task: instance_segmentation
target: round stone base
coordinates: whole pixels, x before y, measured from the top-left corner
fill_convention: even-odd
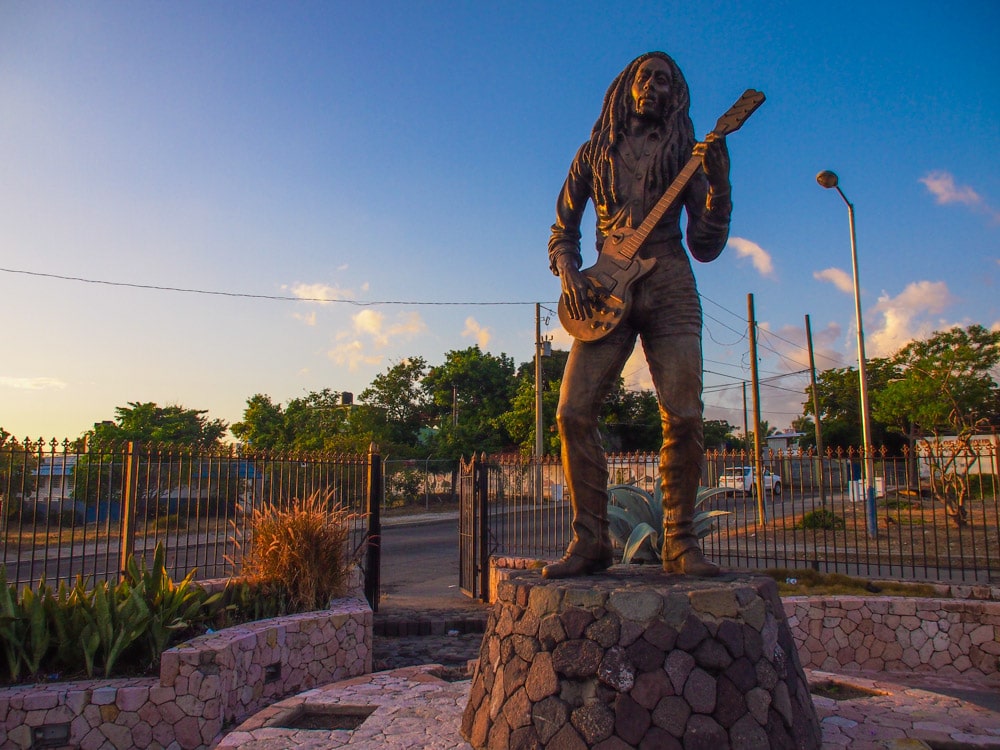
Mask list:
[[[498,599],[490,614],[461,727],[462,736],[476,748],[640,748],[704,750],[775,748],[820,749],[821,729],[773,580],[769,577],[735,573],[708,580],[665,574],[659,568],[617,565],[602,575],[560,580],[542,580],[538,571],[517,571],[498,586]]]

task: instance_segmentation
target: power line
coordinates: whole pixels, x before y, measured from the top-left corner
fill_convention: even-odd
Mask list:
[[[284,295],[272,295],[177,287],[93,279],[17,269],[0,268],[0,272],[92,284],[110,286],[226,297],[269,300],[275,301],[341,303],[362,307],[382,305],[421,306],[516,306],[535,305],[536,301],[413,301],[387,300],[365,301],[292,296]]]

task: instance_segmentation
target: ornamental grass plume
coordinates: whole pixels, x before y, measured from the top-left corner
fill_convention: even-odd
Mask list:
[[[252,511],[249,521],[250,544],[244,549],[241,577],[252,586],[265,590],[277,588],[287,592],[290,611],[300,612],[327,608],[331,599],[343,596],[346,592],[350,567],[356,562],[360,550],[348,551],[351,522],[360,515],[350,513],[334,500],[332,492],[315,492],[304,500],[295,498],[285,508],[270,504]]]

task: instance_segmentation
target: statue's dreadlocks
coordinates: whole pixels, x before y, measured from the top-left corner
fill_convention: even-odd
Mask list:
[[[664,192],[668,186],[660,183],[664,175],[676,175],[690,156],[696,141],[689,113],[690,100],[688,86],[676,62],[664,52],[649,52],[633,60],[614,80],[605,94],[601,113],[592,130],[590,141],[585,152],[592,169],[594,180],[594,198],[597,203],[606,205],[616,200],[616,174],[618,170],[615,146],[624,136],[632,106],[631,87],[638,69],[645,60],[655,57],[665,61],[672,73],[671,88],[671,101],[663,118],[667,136],[655,158],[649,187],[655,194]]]

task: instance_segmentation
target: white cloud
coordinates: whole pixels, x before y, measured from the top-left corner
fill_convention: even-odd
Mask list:
[[[750,257],[753,266],[762,276],[769,277],[773,277],[774,273],[772,258],[770,254],[757,244],[749,240],[738,237],[730,237],[727,244],[734,249],[739,257]]]
[[[377,365],[383,360],[381,355],[366,353],[364,344],[359,339],[341,344],[328,351],[327,356],[338,365],[345,366],[352,371],[357,370],[362,364]]]
[[[317,312],[313,311],[307,314],[293,313],[293,318],[301,321],[305,324],[312,327],[316,325],[316,313]]]
[[[1000,212],[988,205],[978,193],[971,187],[966,185],[962,186],[956,185],[953,175],[946,171],[940,170],[930,172],[919,180],[935,198],[936,202],[941,205],[956,203],[965,205],[975,210],[988,214],[996,221],[1000,220]]]
[[[813,275],[815,279],[831,283],[839,290],[845,293],[853,293],[853,281],[850,275],[840,269],[831,267],[823,270],[814,272]]]
[[[353,328],[356,333],[370,337],[375,345],[380,348],[388,345],[392,339],[403,338],[411,338],[415,335],[426,330],[426,326],[419,314],[414,312],[404,315],[398,316],[392,324],[387,325],[385,316],[379,311],[372,309],[364,309],[352,317]]]
[[[282,289],[288,290],[296,297],[303,300],[327,305],[329,302],[352,299],[354,296],[352,292],[321,283],[299,283],[289,286],[283,284]]]
[[[465,322],[465,328],[462,333],[462,337],[474,337],[480,349],[485,351],[492,336],[490,329],[483,327],[472,317],[468,317]]]
[[[360,334],[365,334],[371,337],[378,344],[383,345],[389,342],[383,330],[384,322],[384,316],[381,312],[370,309],[366,309],[356,314],[352,317],[353,327],[354,331]]]
[[[936,330],[946,329],[954,325],[941,319],[928,317],[939,315],[955,301],[945,282],[920,281],[911,283],[895,298],[883,293],[874,309],[881,317],[881,322],[874,331],[866,334],[866,355],[879,357],[890,356],[912,340],[927,338]]]
[[[32,378],[0,376],[0,387],[4,387],[22,390],[50,390],[55,389],[60,390],[66,388],[67,384],[59,379],[48,377],[36,377]]]
[[[385,315],[375,309],[365,309],[352,316],[352,330],[338,332],[335,338],[339,343],[328,352],[328,357],[338,364],[348,366],[352,371],[363,364],[379,364],[382,360],[381,351],[398,339],[407,340],[426,330],[426,325],[418,313],[410,313],[397,316],[394,321],[388,323]]]
[[[933,171],[918,180],[925,185],[939,204],[958,203],[971,206],[979,206],[982,202],[981,197],[969,186],[956,186],[953,175],[945,171]]]

